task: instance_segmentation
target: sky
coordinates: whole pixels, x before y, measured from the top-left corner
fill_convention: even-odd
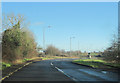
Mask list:
[[[89,51],[102,51],[107,48],[110,44],[113,37],[113,34],[116,34],[118,29],[117,30],[118,24],[118,3],[116,2],[5,2],[3,3],[2,4],[2,13],[7,14],[13,13],[17,15],[17,14],[21,14],[24,15],[27,21],[30,22],[29,28],[34,34],[36,42],[42,47],[43,47],[43,26],[45,29],[45,43],[46,47],[51,44],[55,46],[60,49],[65,49],[63,50],[69,51],[70,49],[70,37],[76,37],[71,39],[71,46],[72,50],[78,50],[91,52]],[[49,24],[52,27],[48,28]]]
[[[1,0],[1,2],[119,2],[119,0]]]

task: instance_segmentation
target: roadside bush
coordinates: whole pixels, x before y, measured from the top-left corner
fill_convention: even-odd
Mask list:
[[[19,22],[12,27],[13,28],[8,29],[3,32],[2,43],[2,50],[3,48],[2,53],[2,57],[3,61],[8,62],[14,62],[19,59],[22,59],[27,57],[31,58],[29,57],[33,57],[37,55],[36,44],[34,40],[33,36],[31,36],[30,31],[26,31],[20,28],[20,26]]]
[[[51,45],[49,45],[46,50],[46,54],[48,55],[55,56],[60,56],[61,54],[60,50],[57,48]]]

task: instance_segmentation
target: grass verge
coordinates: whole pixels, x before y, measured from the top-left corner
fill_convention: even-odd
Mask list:
[[[16,63],[12,63],[2,62],[2,70],[6,69],[7,68],[12,66],[13,65],[22,64],[28,61],[34,60],[32,59],[28,59],[26,58],[22,60],[17,60],[17,62]]]
[[[11,65],[16,65],[26,63],[24,62],[32,61],[37,59],[38,60],[43,60],[56,59],[68,58],[72,58],[70,57],[65,57],[53,56],[48,56],[44,57],[35,57],[28,59],[30,58],[25,58],[22,60],[17,60],[16,63],[12,64],[14,63],[10,63],[2,62],[2,70],[6,69],[7,68],[13,66]]]
[[[103,60],[93,59],[78,59],[80,60],[75,60],[71,62],[76,63],[78,64],[90,66],[94,68],[114,68],[112,67],[120,68],[120,63],[109,63]]]
[[[79,58],[77,57],[67,57],[55,56],[49,56],[49,55],[45,57],[39,57],[43,60],[47,60],[52,59],[59,59],[72,58]]]
[[[9,63],[2,62],[2,70],[8,67],[12,67],[10,66],[13,64]]]

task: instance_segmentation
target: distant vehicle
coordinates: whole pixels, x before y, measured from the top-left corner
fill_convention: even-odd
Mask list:
[[[101,55],[97,55],[94,57],[101,57]]]

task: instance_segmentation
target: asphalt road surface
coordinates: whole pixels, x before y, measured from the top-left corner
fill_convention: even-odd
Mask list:
[[[8,78],[7,78],[3,81],[2,81],[3,83],[10,82],[17,82],[21,83],[26,82],[24,83],[28,82],[37,83],[35,82],[41,83],[45,82],[50,83],[48,82],[54,83],[52,82],[57,82],[64,83],[62,82],[69,83],[120,83],[119,81],[119,77],[118,73],[108,71],[104,71],[99,69],[95,69],[79,65],[77,65],[71,62],[74,59],[57,59],[53,60],[50,60],[38,61],[31,64],[23,68],[17,72],[16,72]]]

